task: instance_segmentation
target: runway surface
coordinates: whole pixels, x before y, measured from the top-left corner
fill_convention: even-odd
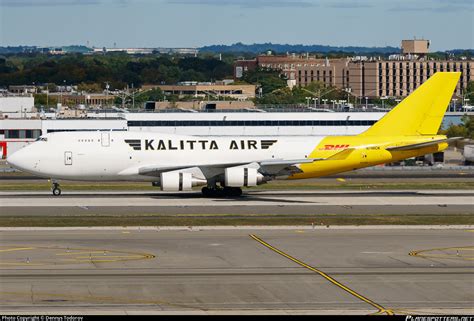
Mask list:
[[[92,214],[97,215],[126,215],[155,213],[166,214],[328,214],[474,214],[474,190],[431,190],[417,191],[413,190],[361,191],[312,191],[282,190],[280,191],[246,191],[243,197],[231,198],[204,198],[200,192],[180,193],[145,192],[103,192],[99,191],[81,192],[66,191],[61,197],[54,197],[48,192],[0,192],[1,216],[35,216]]]
[[[372,229],[357,228],[345,230],[225,230],[201,231],[88,230],[0,231],[0,313],[36,313],[40,312],[95,313],[240,313],[359,313],[363,314],[474,313],[474,231],[462,229],[439,230],[419,229]]]

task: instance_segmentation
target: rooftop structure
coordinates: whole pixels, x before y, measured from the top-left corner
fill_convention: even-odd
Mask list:
[[[32,112],[34,105],[34,100],[33,96],[0,96],[0,114],[5,113],[17,113],[22,114]]]
[[[401,48],[402,50],[402,54],[407,55],[414,55],[423,56],[429,53],[429,51],[430,41],[421,39],[422,40],[413,39],[415,40],[402,40]]]
[[[229,85],[213,83],[181,83],[183,84],[171,85],[145,85],[141,88],[145,90],[155,88],[159,88],[166,94],[175,94],[181,97],[186,96],[192,96],[196,98],[200,97],[203,98],[211,96],[216,97],[226,97],[239,100],[247,100],[255,97],[256,85]]]

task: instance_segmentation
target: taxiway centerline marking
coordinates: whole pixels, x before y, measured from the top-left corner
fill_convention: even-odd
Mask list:
[[[375,302],[356,292],[338,281],[324,272],[309,265],[276,248],[261,239],[255,235],[251,234],[250,237],[271,250],[300,265],[318,274],[335,285],[357,298],[378,309],[378,311],[374,314],[380,314],[384,313],[388,315],[394,315],[393,311],[385,308],[379,304]]]
[[[24,248],[12,248],[8,249],[0,250],[0,252],[8,252],[17,251],[28,250],[32,250],[36,248],[30,247],[26,247]]]

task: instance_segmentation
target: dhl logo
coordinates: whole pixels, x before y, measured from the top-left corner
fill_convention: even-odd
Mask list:
[[[320,150],[335,150],[346,149],[351,145],[345,144],[340,144],[335,145],[331,144],[327,144],[323,146],[325,147],[320,148]]]

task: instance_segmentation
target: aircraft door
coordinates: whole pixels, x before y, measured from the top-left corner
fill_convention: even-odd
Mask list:
[[[110,133],[108,132],[102,132],[101,135],[101,145],[104,147],[109,147],[110,145]]]
[[[66,151],[64,155],[64,159],[65,165],[72,165],[72,152],[68,151]]]

